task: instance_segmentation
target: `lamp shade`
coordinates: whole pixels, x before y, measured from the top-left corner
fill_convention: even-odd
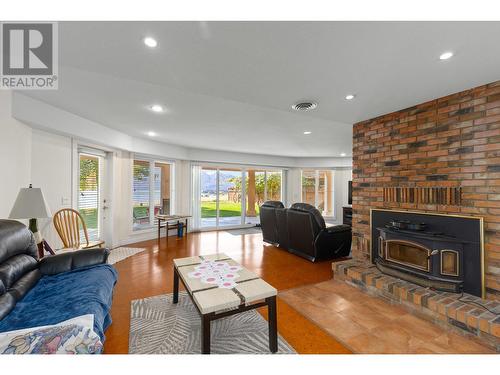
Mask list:
[[[51,216],[50,210],[47,204],[40,188],[28,188],[21,188],[8,218],[15,219],[47,218]]]

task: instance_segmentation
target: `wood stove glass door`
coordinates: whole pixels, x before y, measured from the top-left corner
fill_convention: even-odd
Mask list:
[[[386,243],[386,259],[390,261],[414,268],[430,272],[430,250],[423,246],[409,241],[397,240],[388,240]]]

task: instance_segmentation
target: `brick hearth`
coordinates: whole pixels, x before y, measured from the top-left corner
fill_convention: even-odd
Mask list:
[[[500,315],[500,303],[495,301],[486,301],[474,296],[464,294],[462,298],[457,294],[435,291],[383,274],[372,264],[359,258],[333,263],[332,266],[335,280],[341,280],[363,290],[372,295],[381,297],[392,303],[400,304],[415,315],[471,337],[477,338],[500,353]],[[485,305],[492,313],[477,304]]]
[[[500,81],[434,100],[399,111],[355,124],[353,132],[353,211],[354,257],[366,260],[369,256],[369,232],[370,208],[381,208],[479,216],[484,218],[485,249],[485,275],[486,297],[490,300],[500,299]],[[432,187],[461,189],[461,199],[449,201],[443,200],[449,204],[428,204],[427,200],[417,200],[411,203],[404,199],[397,201],[388,198],[383,192],[392,187],[407,188],[427,188]]]

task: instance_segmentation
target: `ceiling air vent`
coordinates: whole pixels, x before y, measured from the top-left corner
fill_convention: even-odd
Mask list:
[[[317,107],[317,103],[313,102],[299,102],[301,103],[294,104],[291,108],[297,111],[307,111],[315,109]]]

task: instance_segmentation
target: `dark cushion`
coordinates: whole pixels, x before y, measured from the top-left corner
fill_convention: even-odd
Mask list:
[[[38,249],[31,232],[24,224],[14,220],[0,220],[0,264],[13,256],[20,254],[26,254],[32,256],[33,258],[37,258]]]
[[[106,263],[109,255],[109,249],[84,249],[86,250],[81,250],[69,252],[43,258],[40,262],[39,268],[43,275],[54,275],[59,273],[66,272],[76,269],[89,266]]]
[[[15,306],[16,302],[23,298],[26,294],[37,282],[40,277],[40,273],[37,269],[38,263],[36,258],[38,250],[31,232],[27,229],[25,225],[15,220],[0,220],[0,320],[4,318]]]
[[[287,218],[287,208],[276,208],[276,216],[278,232],[278,239],[279,247],[286,249],[288,249],[289,245],[288,225]]]
[[[9,293],[15,297],[16,301],[21,300],[29,291],[29,290],[35,286],[41,277],[41,273],[37,268],[23,275],[9,290]]]
[[[24,275],[29,272],[37,268],[37,260],[29,255],[24,254],[20,254],[12,257],[0,264],[0,278],[6,290],[9,290],[12,285]]]
[[[350,232],[351,232],[352,229],[351,226],[343,224],[340,225],[337,225],[329,227],[327,227],[327,231],[330,233]]]
[[[319,210],[315,207],[309,204],[305,203],[296,203],[292,205],[290,209],[309,213],[313,218],[313,219],[319,228],[320,229],[322,229],[326,227],[326,225],[324,219]]]
[[[274,201],[268,200],[270,201],[266,201],[260,206],[263,207],[267,207],[280,208],[284,208],[284,206],[282,202],[280,201]]]
[[[16,304],[16,300],[14,296],[13,295],[9,293],[4,293],[6,294],[0,295],[0,322],[1,322],[3,318],[9,314],[14,308]]]
[[[279,243],[277,224],[276,210],[284,207],[282,202],[276,201],[266,201],[261,205],[259,214],[260,218],[260,222],[264,241],[273,244]]]

